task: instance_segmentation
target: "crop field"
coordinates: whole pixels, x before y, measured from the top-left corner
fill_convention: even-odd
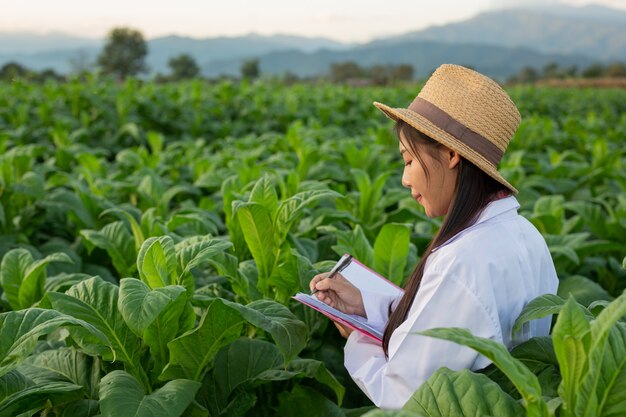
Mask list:
[[[431,330],[431,335],[469,345],[496,363],[482,373],[439,369],[399,413],[376,410],[343,369],[343,340],[328,319],[290,299],[297,291],[307,291],[310,278],[328,269],[346,251],[401,286],[439,226],[441,219],[429,219],[401,185],[402,161],[390,123],[372,104],[373,100],[404,107],[416,96],[420,86],[352,88],[348,86],[188,81],[161,85],[130,80],[122,84],[91,78],[85,80],[35,85],[19,81],[0,87],[0,416],[299,416],[550,416],[626,416],[626,187],[626,90],[515,87],[509,90],[524,119],[499,169],[519,190],[520,212],[545,236],[560,278],[559,296],[540,297],[527,306],[517,324],[554,313],[552,337],[534,339],[507,352],[504,347],[459,330]]]

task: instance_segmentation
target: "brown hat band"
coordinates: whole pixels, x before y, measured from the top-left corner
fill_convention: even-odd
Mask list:
[[[408,109],[424,117],[437,127],[441,129],[475,150],[480,154],[488,161],[496,167],[503,155],[503,151],[485,137],[475,132],[453,118],[447,113],[428,101],[420,97],[416,97]]]

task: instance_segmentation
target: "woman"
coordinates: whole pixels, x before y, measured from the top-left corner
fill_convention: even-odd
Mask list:
[[[454,343],[414,334],[425,329],[440,327],[468,328],[474,335],[499,341],[509,348],[532,337],[549,334],[550,318],[529,322],[519,334],[512,335],[512,326],[525,304],[541,294],[556,292],[558,280],[550,254],[543,238],[531,223],[518,214],[517,190],[499,174],[496,167],[521,121],[518,110],[503,89],[492,80],[474,71],[455,65],[442,65],[433,74],[408,109],[392,108],[380,103],[373,103],[396,123],[400,152],[405,164],[402,183],[424,208],[429,217],[443,216],[443,223],[407,282],[404,294],[398,299],[386,299],[376,294],[362,293],[342,277],[325,280],[326,274],[317,275],[310,283],[320,300],[347,313],[358,314],[373,323],[386,324],[382,347],[370,339],[337,324],[341,334],[348,339],[345,348],[345,365],[354,380],[376,405],[383,408],[401,408],[420,385],[442,365],[454,370],[483,368],[491,362],[473,350]]]

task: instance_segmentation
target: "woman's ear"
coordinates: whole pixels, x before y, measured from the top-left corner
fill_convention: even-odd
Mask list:
[[[460,163],[461,157],[458,152],[454,151],[455,150],[448,149],[447,155],[448,165],[449,169],[453,169],[456,168],[459,163]]]

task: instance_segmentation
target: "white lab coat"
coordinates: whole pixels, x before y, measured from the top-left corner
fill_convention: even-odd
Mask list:
[[[550,317],[531,322],[518,334],[512,337],[512,326],[525,304],[539,295],[556,292],[558,280],[551,256],[543,238],[533,225],[517,213],[520,204],[511,196],[490,203],[483,211],[475,223],[434,250],[427,262],[421,284],[406,321],[393,332],[389,345],[389,359],[385,358],[382,347],[357,332],[352,332],[345,346],[345,366],[356,383],[379,408],[400,409],[418,388],[439,368],[445,366],[453,370],[469,369],[478,371],[491,363],[488,359],[469,348],[447,341],[410,333],[438,327],[457,327],[469,329],[474,335],[502,342],[510,349],[517,344],[534,336],[549,335]],[[362,293],[368,321],[380,325],[387,322],[389,305],[398,301],[373,294]]]

